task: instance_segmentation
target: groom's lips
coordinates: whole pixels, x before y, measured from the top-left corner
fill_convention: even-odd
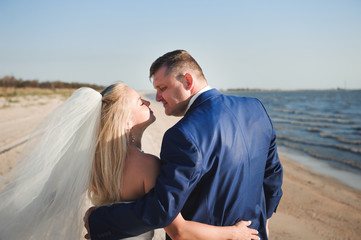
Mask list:
[[[163,107],[165,108],[167,104],[167,102],[162,101]]]

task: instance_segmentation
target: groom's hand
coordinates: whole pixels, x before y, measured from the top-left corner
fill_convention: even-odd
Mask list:
[[[236,231],[235,238],[233,239],[242,240],[260,240],[260,237],[259,239],[258,234],[259,232],[255,229],[249,228],[250,224],[251,226],[251,221],[240,221],[233,226],[236,227]]]
[[[90,239],[90,233],[88,219],[90,215],[92,212],[93,211],[97,208],[96,207],[92,207],[90,208],[89,208],[85,214],[84,219],[83,217],[84,225],[85,229],[86,227],[87,232],[85,236],[84,235],[85,239]]]

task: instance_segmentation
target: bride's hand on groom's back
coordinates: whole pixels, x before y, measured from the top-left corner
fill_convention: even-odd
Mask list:
[[[256,240],[261,239],[257,236],[258,232],[256,229],[249,228],[251,221],[241,221],[233,225],[236,229],[235,234],[235,238],[233,239],[242,240]]]
[[[92,207],[90,208],[89,208],[85,214],[83,219],[84,223],[84,227],[86,228],[87,232],[85,236],[84,235],[85,239],[90,239],[90,233],[88,220],[90,215],[96,208],[97,207]]]

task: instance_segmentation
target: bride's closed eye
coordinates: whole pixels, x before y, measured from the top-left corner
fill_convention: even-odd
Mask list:
[[[143,99],[139,97],[138,100],[140,102],[140,106],[144,105],[144,103]]]

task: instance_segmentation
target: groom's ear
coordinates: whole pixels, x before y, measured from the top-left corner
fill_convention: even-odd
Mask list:
[[[188,73],[187,72],[184,76],[185,80],[185,84],[186,90],[190,90],[192,89],[194,85],[194,81],[192,75]]]

